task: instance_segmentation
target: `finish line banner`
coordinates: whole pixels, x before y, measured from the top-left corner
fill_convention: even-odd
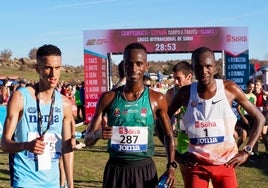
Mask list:
[[[150,28],[128,29],[96,30],[88,30],[84,31],[84,62],[85,68],[84,72],[86,93],[85,93],[87,121],[91,121],[98,99],[102,92],[108,91],[108,70],[107,55],[108,53],[117,54],[122,54],[124,49],[129,43],[136,42],[142,43],[147,49],[148,53],[152,54],[171,53],[190,53],[197,48],[204,46],[209,48],[215,52],[219,52],[228,53],[229,56],[223,63],[227,64],[225,71],[228,79],[234,80],[240,80],[237,84],[244,88],[246,83],[248,80],[249,69],[248,52],[248,27],[189,27],[185,28]],[[232,73],[227,72],[234,67],[232,64],[236,64],[239,63],[239,67],[244,67],[243,72],[236,73],[234,69]],[[243,62],[234,61],[230,57],[237,58],[241,56],[244,58]]]
[[[122,54],[123,50],[127,44],[134,42],[139,42],[144,44],[147,49],[148,53],[174,53],[191,52],[198,47],[205,46],[215,51],[219,51],[220,52],[224,50],[236,55],[245,51],[248,50],[248,31],[247,27],[194,27],[192,28],[164,28],[142,29],[126,29],[104,30],[90,30],[84,31],[84,48],[85,52],[97,53],[97,54],[106,56],[108,52],[115,54]]]

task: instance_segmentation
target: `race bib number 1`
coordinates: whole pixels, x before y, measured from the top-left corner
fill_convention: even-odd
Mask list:
[[[116,151],[121,152],[145,152],[147,151],[148,143],[148,128],[146,127],[125,127],[113,126],[113,131],[111,141],[111,148]]]
[[[190,127],[188,130],[188,135],[190,139],[190,143],[194,145],[214,144],[219,143],[224,141],[224,137],[225,133],[224,123],[222,119],[214,119],[216,120],[205,121],[200,120],[196,121],[194,126]]]

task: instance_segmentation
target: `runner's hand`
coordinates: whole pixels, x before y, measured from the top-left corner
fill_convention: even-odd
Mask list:
[[[108,121],[106,116],[104,116],[102,120],[102,139],[110,139],[112,136],[112,127],[109,127],[108,125]]]
[[[25,150],[29,151],[35,154],[43,154],[45,147],[45,145],[44,138],[42,137],[38,138],[37,138],[29,142],[26,142],[25,145]]]
[[[248,154],[244,151],[239,151],[233,158],[226,163],[226,166],[231,167],[235,167],[240,165],[246,161],[249,156],[249,154]]]

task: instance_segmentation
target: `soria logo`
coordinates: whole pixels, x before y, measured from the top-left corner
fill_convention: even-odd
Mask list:
[[[247,42],[247,36],[240,36],[226,35],[226,42]]]

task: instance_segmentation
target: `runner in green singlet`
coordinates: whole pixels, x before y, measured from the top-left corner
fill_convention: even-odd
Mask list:
[[[103,188],[133,187],[156,188],[158,183],[158,177],[155,164],[152,158],[154,153],[154,144],[153,140],[154,128],[156,120],[161,121],[164,132],[167,160],[167,168],[165,172],[167,176],[167,183],[169,188],[173,187],[175,179],[175,169],[177,166],[175,159],[175,148],[174,139],[167,111],[168,105],[164,94],[157,92],[143,84],[143,79],[144,73],[148,70],[147,51],[145,47],[140,43],[131,43],[124,49],[124,67],[126,78],[126,84],[120,87],[107,92],[103,93],[98,102],[95,113],[85,136],[85,141],[86,145],[91,146],[95,144],[99,138],[108,139],[108,145],[109,159],[105,167],[103,179]],[[97,131],[102,127],[102,131]]]

